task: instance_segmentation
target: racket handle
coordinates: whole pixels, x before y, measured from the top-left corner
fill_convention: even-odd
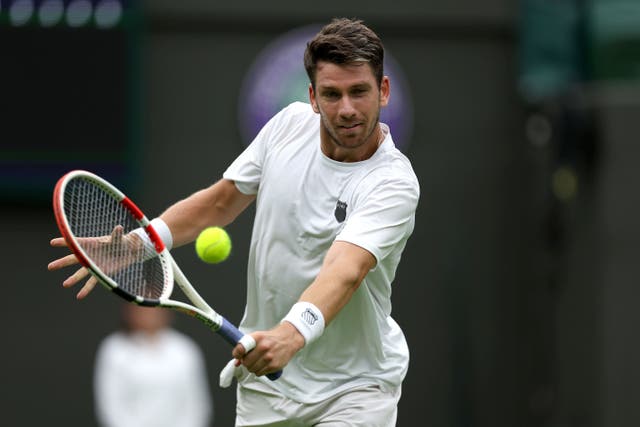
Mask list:
[[[237,345],[245,335],[234,325],[228,321],[223,317],[222,325],[218,331],[227,342],[233,346]],[[267,374],[268,378],[273,381],[278,379],[282,374],[282,370]]]

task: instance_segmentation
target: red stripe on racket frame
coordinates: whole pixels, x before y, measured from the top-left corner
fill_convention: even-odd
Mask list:
[[[89,262],[73,239],[71,233],[67,227],[64,218],[64,213],[60,201],[60,195],[62,184],[68,174],[66,174],[58,181],[54,189],[53,201],[55,218],[58,228],[69,247],[75,255],[81,265],[85,267],[89,267]]]
[[[163,242],[155,229],[150,225],[148,225],[144,228],[153,244],[157,253],[160,253],[164,250],[165,246]],[[125,198],[121,200],[121,204],[132,213],[132,214],[137,220],[141,220],[144,216],[143,212],[127,197],[125,195]]]

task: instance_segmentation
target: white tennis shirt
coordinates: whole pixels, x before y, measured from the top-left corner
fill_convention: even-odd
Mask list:
[[[208,384],[206,366],[200,348],[187,336],[174,330],[159,331],[153,339],[141,332],[132,333],[116,332],[106,337],[101,343],[97,352],[94,379],[97,424],[104,427],[208,427],[213,414],[213,407]]]
[[[251,375],[240,383],[246,388],[254,381],[260,381],[299,402],[312,403],[352,387],[367,384],[378,384],[383,387],[399,386],[407,372],[409,357],[408,347],[401,329],[391,317],[391,285],[406,242],[414,228],[414,216],[419,197],[419,184],[408,159],[395,147],[387,126],[381,125],[386,137],[374,155],[367,160],[350,163],[337,162],[324,155],[320,148],[320,118],[308,104],[297,102],[288,106],[270,120],[250,145],[226,170],[224,178],[233,180],[240,191],[246,194],[257,194],[255,218],[248,263],[247,303],[240,328],[245,333],[269,329],[277,325],[318,274],[327,251],[335,240],[351,242],[371,252],[377,260],[377,266],[370,271],[350,301],[327,327],[321,338],[299,351],[285,368],[282,376],[277,382]]]

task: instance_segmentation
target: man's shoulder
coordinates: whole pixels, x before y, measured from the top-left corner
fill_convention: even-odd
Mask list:
[[[293,118],[298,120],[305,119],[309,119],[316,116],[316,114],[313,110],[310,104],[300,101],[296,101],[289,104],[282,109],[277,115],[286,118]]]
[[[365,200],[373,194],[382,195],[391,195],[405,198],[408,202],[407,206],[416,204],[419,198],[420,190],[420,185],[409,159],[402,153],[394,147],[388,147],[380,152],[374,157],[355,183],[360,199]]]
[[[408,181],[418,185],[418,181],[409,158],[393,145],[378,153],[370,169],[369,177],[376,177],[379,179],[392,179]]]
[[[297,101],[288,105],[279,111],[272,119],[268,127],[268,131],[265,135],[267,140],[271,142],[266,145],[272,148],[276,145],[288,144],[293,140],[298,141],[307,139],[313,134],[319,130],[318,126],[315,126],[318,120],[318,116],[313,110],[310,104]]]
[[[310,104],[306,102],[299,101],[295,101],[288,104],[288,105],[283,108],[283,110],[287,110],[294,113],[298,112],[299,113],[311,113],[315,114]]]

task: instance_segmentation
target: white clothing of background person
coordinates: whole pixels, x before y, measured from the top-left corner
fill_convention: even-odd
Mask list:
[[[138,316],[137,323],[146,322],[153,331],[131,326],[129,331],[124,330],[112,333],[101,342],[96,355],[94,378],[94,388],[96,416],[100,427],[205,427],[210,425],[213,409],[203,354],[195,342],[188,336],[163,324],[161,320],[154,320],[154,316],[162,318],[171,314],[167,309],[146,308],[127,303],[124,309],[126,317]]]

